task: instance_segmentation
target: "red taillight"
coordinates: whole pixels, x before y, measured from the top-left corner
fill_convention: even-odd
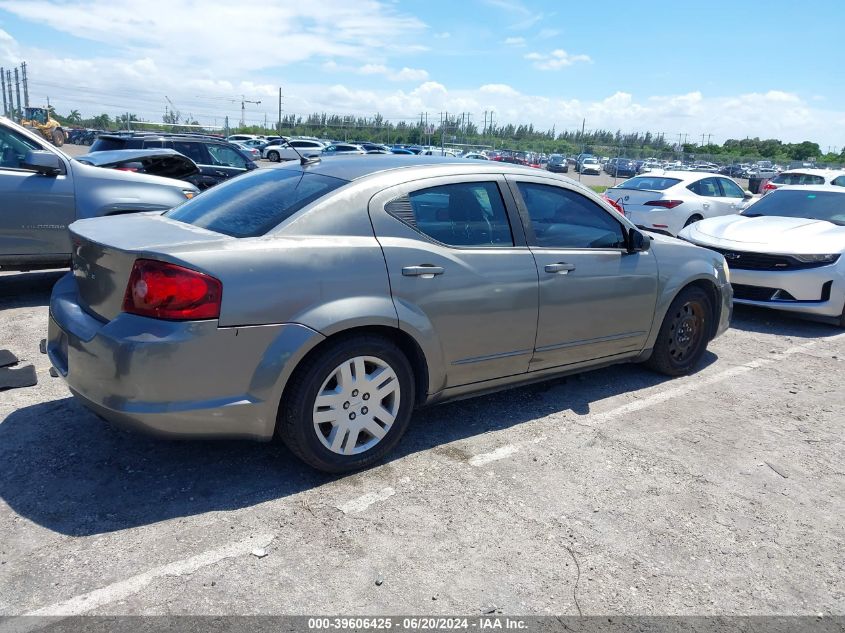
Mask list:
[[[222,293],[222,285],[220,281],[208,275],[177,265],[154,260],[138,259],[134,264],[123,300],[123,311],[131,314],[169,320],[194,320],[219,318]]]
[[[672,209],[684,203],[682,200],[654,200],[643,203],[646,206],[651,206]]]
[[[612,199],[605,194],[602,194],[602,198],[607,202],[617,211],[624,216],[624,209],[620,203]]]
[[[777,189],[779,187],[775,184],[770,183],[772,182],[768,182],[763,186],[762,190],[762,194],[764,195],[769,192]]]

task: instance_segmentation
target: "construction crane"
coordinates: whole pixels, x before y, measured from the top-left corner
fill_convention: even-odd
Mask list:
[[[262,102],[260,100],[256,101],[246,100],[244,95],[241,95],[241,112],[240,127],[243,128],[245,127],[245,104],[248,103],[258,105]]]

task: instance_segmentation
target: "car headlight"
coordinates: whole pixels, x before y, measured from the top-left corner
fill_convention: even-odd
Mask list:
[[[831,263],[836,262],[839,258],[840,254],[815,254],[811,255],[794,255],[795,259],[805,263]]]

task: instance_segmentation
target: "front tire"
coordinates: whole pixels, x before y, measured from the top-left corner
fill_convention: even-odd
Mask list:
[[[272,162],[280,162],[280,155],[278,152],[274,151],[270,151],[267,155],[268,160]]]
[[[391,341],[378,336],[368,335],[342,340],[320,351],[303,363],[295,372],[285,391],[277,422],[276,433],[295,455],[315,469],[331,473],[342,473],[361,469],[376,463],[395,447],[409,425],[415,399],[413,373],[408,359]]]
[[[703,289],[694,286],[686,288],[675,298],[665,316],[650,358],[645,364],[652,370],[671,376],[689,375],[697,367],[707,347],[713,314],[711,299]]]
[[[65,142],[65,137],[63,132],[58,129],[54,129],[51,135],[54,146],[59,147],[63,146]]]

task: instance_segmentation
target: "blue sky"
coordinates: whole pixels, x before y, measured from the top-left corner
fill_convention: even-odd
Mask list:
[[[276,119],[278,86],[282,85],[284,112],[381,113],[389,118],[414,118],[424,111],[436,119],[441,111],[466,111],[480,124],[486,111],[494,111],[496,122],[533,123],[541,128],[576,129],[585,118],[587,127],[686,134],[693,140],[706,133],[719,142],[732,137],[756,136],[820,142],[824,149],[845,145],[845,108],[843,104],[841,24],[845,23],[845,3],[830,0],[803,4],[778,0],[762,3],[662,1],[585,3],[494,0],[381,0],[297,2],[286,0],[240,0],[236,3],[185,0],[0,0],[0,64],[7,66],[26,59],[30,70],[30,92],[34,101],[50,99],[60,112],[78,109],[84,114],[134,112],[149,120],[159,120],[169,97],[183,111],[208,124],[240,115],[240,95],[262,104],[248,106],[247,119],[253,122]]]

